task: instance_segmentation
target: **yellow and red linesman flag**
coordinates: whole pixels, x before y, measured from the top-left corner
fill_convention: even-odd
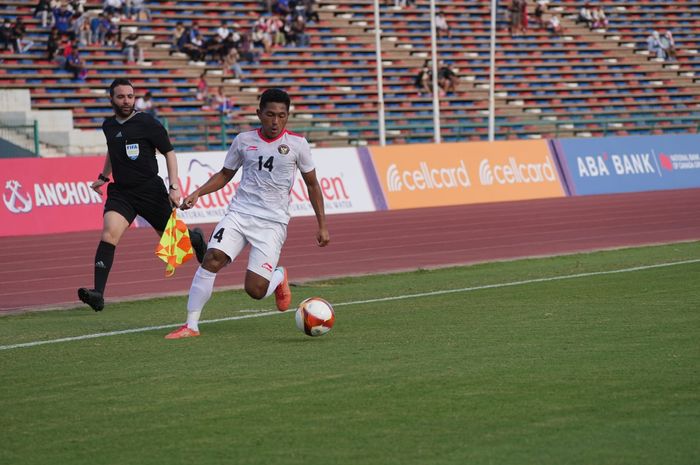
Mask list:
[[[186,262],[193,257],[194,252],[192,246],[187,226],[182,220],[178,219],[176,214],[177,208],[173,210],[160,241],[154,253],[166,263],[166,269],[165,276],[169,277],[173,275],[176,267]]]

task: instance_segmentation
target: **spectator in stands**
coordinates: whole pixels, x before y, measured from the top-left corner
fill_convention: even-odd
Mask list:
[[[544,14],[545,12],[546,6],[539,2],[536,5],[535,9],[534,14],[535,21],[540,29],[545,28]]]
[[[73,80],[83,80],[87,74],[87,70],[85,64],[80,56],[79,51],[77,47],[73,47],[72,51],[65,63],[65,69],[68,71],[73,73]]]
[[[145,0],[128,0],[125,9],[125,13],[129,18],[133,20],[140,21],[144,15],[147,21],[151,21],[151,13],[149,9],[145,6]]]
[[[425,93],[428,94],[432,94],[432,72],[426,63],[422,68],[416,76],[415,79],[415,85],[421,94]]]
[[[224,58],[222,65],[223,70],[223,74],[226,75],[233,70],[233,76],[237,79],[241,79],[244,73],[239,63],[240,55],[236,47],[232,47],[228,49],[227,55]]]
[[[655,30],[653,30],[647,39],[647,49],[650,53],[654,55],[659,59],[665,59],[665,54],[663,49],[661,46],[661,42],[659,32]]]
[[[106,45],[111,46],[115,46],[119,42],[120,32],[119,24],[121,19],[120,15],[115,13],[111,15],[107,18],[108,20],[104,25],[108,28],[104,36],[104,40]]]
[[[529,22],[528,7],[527,0],[522,0],[520,3],[521,12],[520,10],[520,22],[521,20],[520,27],[521,31],[525,32],[528,31],[529,26]]]
[[[442,90],[446,93],[452,93],[456,91],[456,86],[458,82],[458,78],[455,72],[443,61],[441,61],[440,66],[438,70],[438,84]]]
[[[85,5],[87,1],[88,0],[71,0],[70,2],[70,6],[73,12],[76,12],[82,15],[83,14],[85,13]]]
[[[438,38],[445,36],[451,39],[451,31],[445,16],[443,12],[437,12],[435,19],[435,23],[436,31]]]
[[[284,28],[285,24],[283,20],[277,15],[273,15],[267,19],[267,31],[269,35],[272,42],[272,46],[280,46],[284,47],[286,44],[286,37],[284,33]]]
[[[547,29],[554,35],[559,36],[563,33],[563,29],[559,18],[557,15],[552,15],[549,20],[547,24]]]
[[[105,0],[103,4],[103,10],[107,15],[111,15],[115,14],[122,15],[123,13],[123,0]]]
[[[242,58],[248,62],[257,64],[260,60],[260,53],[253,47],[250,34],[246,33],[241,36],[241,40],[240,44],[238,48],[240,54]]]
[[[593,18],[593,13],[590,4],[586,3],[580,8],[576,22],[584,24],[587,28],[593,28],[594,21]]]
[[[664,59],[669,60],[677,61],[677,53],[675,45],[675,41],[672,34],[670,30],[666,30],[663,36],[660,36],[659,43],[661,48],[664,52]]]
[[[305,47],[309,45],[309,36],[305,33],[306,26],[305,21],[303,16],[299,15],[293,20],[291,27],[291,31],[294,37],[295,45],[299,47]]]
[[[289,0],[277,0],[276,4],[274,8],[274,13],[275,13],[283,17],[285,17],[292,14],[292,9],[291,9]]]
[[[33,46],[34,42],[28,39],[24,39],[26,32],[26,26],[23,22],[22,17],[17,17],[12,27],[12,32],[13,46],[16,53],[23,53],[29,50]]]
[[[70,36],[72,31],[71,23],[73,18],[73,14],[64,4],[53,10],[54,19],[54,23],[58,30],[60,35],[66,36]]]
[[[208,84],[205,78],[206,74],[205,70],[200,76],[197,83],[197,88],[196,99],[199,101],[204,102],[205,105],[209,103],[210,97]]]
[[[2,46],[2,50],[5,51],[11,48],[14,48],[13,42],[12,24],[8,18],[4,18],[1,26],[0,27],[0,46]]]
[[[194,22],[187,32],[183,36],[185,37],[185,41],[183,45],[183,51],[189,55],[191,59],[198,62],[204,60],[205,56],[205,51],[203,37],[196,22]]]
[[[519,32],[522,24],[522,3],[526,0],[512,0],[508,10],[510,15],[509,22],[509,30],[511,35],[514,35]]]
[[[319,22],[320,20],[319,16],[316,10],[315,4],[315,0],[303,0],[305,19],[307,23],[315,22]]]
[[[262,15],[253,25],[251,36],[251,39],[254,47],[263,48],[265,53],[270,53],[272,46],[272,39],[268,31],[267,19]]]
[[[90,14],[84,13],[77,22],[77,27],[76,34],[80,45],[83,46],[91,45],[93,43],[92,26],[92,19]]]
[[[608,21],[603,7],[599,5],[598,7],[593,9],[592,12],[593,25],[592,26],[593,29],[605,29],[608,25]]]
[[[154,105],[151,92],[147,91],[144,96],[137,99],[135,103],[135,110],[143,112],[148,114],[154,117],[157,117],[157,110]]]
[[[39,0],[35,8],[33,15],[35,17],[39,16],[41,19],[41,26],[46,27],[50,25],[53,21],[53,17],[50,2],[49,0]]]
[[[187,29],[181,21],[177,21],[175,28],[172,33],[171,40],[171,47],[172,45],[171,53],[176,52],[185,52],[181,48],[181,40],[184,36]]]
[[[135,32],[131,32],[122,42],[122,50],[126,57],[128,63],[134,63],[138,57],[138,62],[141,63],[144,61],[144,57],[143,48],[139,44],[139,35]]]
[[[232,98],[227,97],[223,86],[221,86],[216,88],[215,93],[212,95],[211,100],[212,106],[223,115],[227,117],[231,117],[233,113],[234,102]]]
[[[53,61],[55,57],[59,47],[60,37],[58,31],[56,27],[52,27],[49,34],[47,41],[47,58],[49,61]]]

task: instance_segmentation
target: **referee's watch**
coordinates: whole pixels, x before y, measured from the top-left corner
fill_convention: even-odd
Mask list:
[[[176,185],[172,185],[172,183],[169,187],[169,190],[177,190],[178,188],[178,186]]]
[[[110,181],[110,179],[102,174],[101,172],[98,176],[98,180],[102,181],[106,183]]]

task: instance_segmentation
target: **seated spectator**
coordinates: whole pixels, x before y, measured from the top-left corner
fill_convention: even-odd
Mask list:
[[[72,30],[72,26],[73,14],[65,5],[61,5],[61,6],[53,11],[54,19],[54,23],[57,28],[60,35],[65,36],[71,36]]]
[[[46,27],[50,25],[53,21],[53,17],[51,8],[49,0],[39,0],[35,8],[33,15],[35,17],[39,16],[41,19],[41,26]]]
[[[181,21],[177,21],[175,28],[172,33],[171,40],[171,47],[172,45],[171,53],[176,52],[182,52],[181,47],[180,41],[183,36],[187,30],[183,23]]]
[[[71,0],[69,4],[72,11],[81,14],[81,15],[85,13],[85,6],[87,2],[87,0]]]
[[[15,50],[15,53],[23,53],[29,50],[33,46],[34,42],[28,39],[24,39],[26,32],[26,26],[23,22],[22,17],[17,17],[12,27],[12,32],[13,46]]]
[[[137,99],[135,103],[135,110],[143,112],[155,117],[157,116],[157,110],[154,105],[151,92],[147,91],[145,95]]]
[[[210,97],[208,84],[205,78],[207,72],[203,72],[200,76],[197,84],[197,88],[196,99],[204,103],[205,105],[209,103]]]
[[[442,12],[437,12],[435,19],[435,25],[438,38],[441,37],[446,36],[451,39],[451,31],[445,16]]]
[[[320,19],[315,7],[315,0],[303,0],[305,19],[307,23],[315,22],[318,23]]]
[[[589,3],[585,3],[579,11],[578,16],[576,22],[579,23],[583,23],[587,27],[592,29],[594,22],[593,17],[593,13]]]
[[[13,42],[12,24],[8,18],[4,18],[1,26],[0,27],[0,45],[3,51],[9,50],[10,48],[14,48]]]
[[[424,65],[423,67],[416,76],[414,84],[421,94],[425,93],[432,94],[432,72],[428,66]]]
[[[240,56],[239,51],[234,47],[228,48],[228,53],[224,58],[222,66],[223,68],[223,74],[226,75],[230,72],[233,71],[234,78],[241,79],[244,74],[239,62]]]
[[[59,37],[58,31],[56,27],[52,27],[49,34],[47,41],[47,58],[49,61],[53,61],[59,47],[60,35]]]
[[[265,53],[270,53],[272,45],[272,41],[270,36],[267,30],[267,22],[265,17],[260,17],[254,24],[252,29],[251,36],[252,43],[254,47],[263,48]]]
[[[87,74],[87,70],[83,61],[79,54],[79,50],[77,48],[73,48],[71,53],[67,59],[65,65],[65,69],[73,73],[73,80],[83,80]]]
[[[656,56],[656,58],[661,59],[665,59],[665,52],[661,46],[661,42],[659,33],[655,30],[653,30],[647,39],[647,49],[651,54]]]
[[[145,6],[145,0],[129,0],[125,6],[125,12],[126,16],[133,20],[137,21],[141,21],[144,16],[146,21],[151,21],[151,13],[149,9]]]
[[[675,45],[675,41],[672,34],[670,30],[666,30],[663,36],[660,36],[659,42],[661,48],[664,52],[664,59],[677,61],[677,53]]]
[[[286,37],[284,33],[284,28],[285,24],[283,20],[277,15],[273,15],[267,19],[266,23],[267,31],[273,46],[282,46],[282,47],[286,45]]]
[[[119,25],[121,18],[119,14],[113,14],[107,17],[107,21],[103,23],[103,26],[107,28],[107,29],[104,35],[104,39],[105,45],[112,46],[116,46],[120,35]]]
[[[241,36],[241,41],[238,48],[241,57],[248,62],[257,64],[260,60],[260,53],[254,48],[252,43],[250,34],[246,33]]]
[[[542,4],[538,2],[535,9],[534,13],[534,17],[537,24],[540,29],[545,27],[544,16],[544,14],[546,7]]]
[[[194,23],[183,36],[185,39],[182,50],[185,53],[189,55],[192,60],[199,62],[205,60],[205,50],[203,37],[200,31],[197,23]]]
[[[604,10],[602,6],[598,6],[597,8],[593,9],[592,14],[593,23],[592,28],[595,29],[606,29],[608,25],[608,21]]]
[[[137,61],[136,58],[138,58],[138,62],[141,63],[144,61],[144,56],[142,47],[139,46],[139,36],[136,32],[132,32],[123,40],[122,45],[122,50],[126,56],[127,62],[130,63]]]
[[[289,0],[277,0],[276,4],[274,8],[273,12],[283,17],[290,15],[292,11]]]
[[[115,14],[122,15],[123,13],[123,0],[105,0],[103,4],[103,10],[107,15],[111,15]]]
[[[458,82],[458,78],[456,74],[445,62],[441,62],[438,71],[438,84],[443,91],[447,93],[452,93],[456,91],[456,86]]]
[[[547,28],[553,35],[557,35],[558,36],[562,34],[563,30],[559,17],[556,15],[552,15],[549,20],[547,24]]]
[[[217,87],[215,93],[211,97],[211,104],[215,110],[217,110],[222,114],[228,117],[232,116],[234,103],[233,99],[226,96],[223,87]]]
[[[294,37],[295,41],[295,45],[299,47],[305,47],[309,45],[309,36],[305,32],[306,24],[303,16],[297,16],[293,21],[291,25],[291,31]]]

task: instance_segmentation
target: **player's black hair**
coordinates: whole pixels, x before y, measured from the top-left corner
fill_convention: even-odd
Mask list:
[[[116,78],[111,84],[109,88],[109,90],[110,98],[114,96],[114,89],[118,86],[122,85],[126,85],[132,87],[132,89],[134,88],[133,84],[127,79],[123,78]]]
[[[284,91],[280,89],[276,88],[272,88],[264,91],[261,96],[259,106],[262,111],[269,102],[282,103],[286,105],[287,112],[289,111],[290,105],[290,98],[288,94]]]

